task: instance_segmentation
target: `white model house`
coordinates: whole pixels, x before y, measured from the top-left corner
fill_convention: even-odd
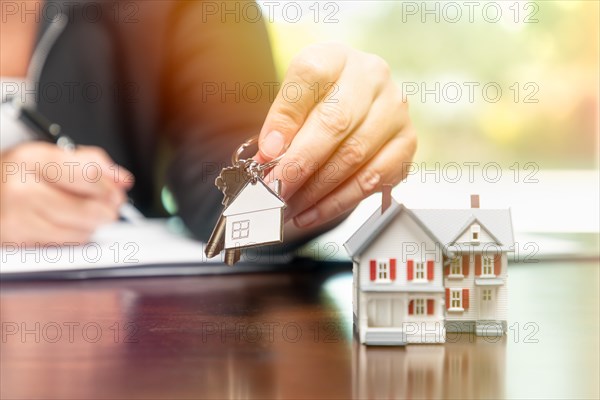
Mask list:
[[[357,231],[344,245],[353,259],[353,302],[355,323],[361,343],[377,345],[400,345],[410,343],[441,343],[445,341],[446,330],[458,332],[474,331],[478,334],[494,335],[503,334],[506,328],[506,254],[514,247],[510,210],[484,210],[477,208],[462,210],[411,210],[391,199],[390,188],[384,191],[382,206]],[[472,206],[478,205],[478,197],[474,197]]]
[[[258,179],[254,182],[249,181],[225,209],[222,214],[225,219],[225,249],[243,248],[281,242],[283,238],[283,211],[285,203],[278,194],[269,188],[262,180]]]

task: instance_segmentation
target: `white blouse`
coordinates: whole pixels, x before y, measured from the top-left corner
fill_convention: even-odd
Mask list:
[[[20,89],[25,87],[26,81],[22,78],[0,77],[0,92],[2,103],[0,106],[0,151],[5,151],[25,141],[32,140],[34,136],[28,127],[23,124],[18,118],[18,112],[12,102],[5,102],[7,95],[13,96],[13,101],[21,101],[19,94]]]

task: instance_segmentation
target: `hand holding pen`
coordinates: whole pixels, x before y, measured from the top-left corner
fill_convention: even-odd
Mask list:
[[[37,141],[23,143],[1,154],[3,174],[0,191],[0,239],[2,244],[11,243],[32,245],[51,243],[86,243],[99,226],[115,220],[123,213],[123,207],[128,203],[126,192],[133,186],[133,176],[129,171],[116,165],[102,149],[96,147],[78,146],[61,133],[58,125],[44,124],[42,117],[35,119],[26,117],[21,113],[21,119],[27,119],[27,123],[42,139],[42,126],[46,132],[45,142]]]
[[[75,151],[76,145],[72,139],[63,132],[59,124],[50,122],[46,117],[39,112],[26,105],[15,105],[18,109],[19,119],[31,129],[42,140],[55,144],[60,148],[66,151]],[[132,200],[128,198],[128,201],[121,206],[120,211],[120,219],[132,222],[137,222],[145,217],[133,206]],[[133,176],[129,171],[113,162],[107,154],[102,150],[98,149],[104,161],[110,160],[114,175],[115,172],[124,171],[125,175],[124,179],[128,179],[133,185]],[[119,181],[118,176],[115,176],[115,182]]]

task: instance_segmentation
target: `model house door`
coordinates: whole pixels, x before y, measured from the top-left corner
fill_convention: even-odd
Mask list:
[[[482,288],[480,291],[480,314],[479,318],[485,320],[491,320],[495,319],[496,297],[496,290],[492,288]]]

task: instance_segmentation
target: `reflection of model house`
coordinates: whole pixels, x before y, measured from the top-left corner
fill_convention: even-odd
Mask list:
[[[225,249],[242,248],[258,245],[281,242],[283,237],[282,227],[283,211],[285,204],[283,200],[263,182],[259,179],[255,182],[248,182],[223,212],[225,220]]]
[[[473,197],[473,208],[464,210],[411,210],[391,199],[390,188],[386,189],[381,209],[374,213],[344,245],[353,259],[355,323],[362,343],[385,345],[444,341],[444,315],[447,329],[453,331],[476,330],[477,334],[498,335],[506,330],[506,254],[514,246],[510,210],[483,210],[478,208],[478,197]]]
[[[445,346],[430,345],[416,346],[410,346],[406,348],[383,348],[362,346],[358,343],[353,350],[353,367],[354,397],[360,399],[433,399],[444,398],[444,389],[443,378],[448,373],[444,369]]]
[[[432,399],[444,398],[457,399],[475,399],[504,398],[506,382],[506,338],[476,338],[469,334],[449,334],[445,346],[430,345],[410,346],[403,348],[385,348],[370,346],[361,346],[356,340],[353,344],[353,378],[354,388],[353,397],[361,399],[373,398]]]

